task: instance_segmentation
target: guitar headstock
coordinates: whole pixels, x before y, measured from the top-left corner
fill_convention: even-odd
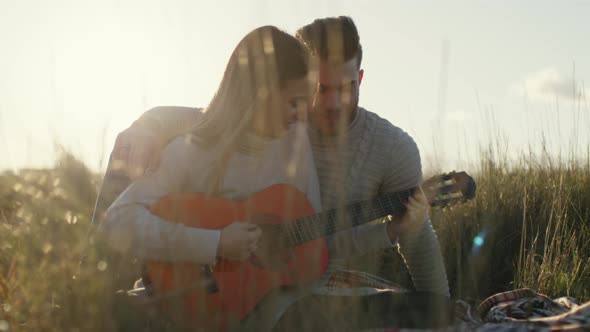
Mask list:
[[[431,206],[436,207],[447,207],[475,198],[476,186],[474,179],[464,171],[458,172],[452,172],[432,177],[423,183],[422,188]]]

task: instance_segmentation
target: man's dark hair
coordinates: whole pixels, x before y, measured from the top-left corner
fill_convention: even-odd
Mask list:
[[[313,54],[320,57],[321,60],[330,62],[339,61],[347,62],[356,57],[359,69],[362,61],[362,49],[358,32],[352,18],[345,16],[338,17],[331,17],[313,20],[313,22],[299,29],[296,34],[296,37],[304,42],[310,49]]]

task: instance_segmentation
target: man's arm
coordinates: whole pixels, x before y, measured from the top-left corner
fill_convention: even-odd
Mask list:
[[[142,114],[138,120],[136,120],[132,126],[141,126],[152,131],[163,141],[167,142],[180,135],[187,133],[193,128],[202,112],[202,108],[195,108],[175,106],[159,106],[151,109]]]
[[[439,242],[428,215],[426,214],[423,220],[406,220],[399,219],[391,221],[388,228],[391,237],[397,235],[399,250],[410,273],[417,291],[425,291],[450,296],[448,282]],[[391,156],[391,165],[396,165],[390,169],[384,181],[383,186],[383,192],[393,192],[419,186],[422,181],[421,161],[419,151],[413,139],[404,132],[392,147]],[[396,228],[396,222],[414,222],[408,227],[404,227],[402,232],[390,231]]]
[[[371,151],[373,155],[368,161],[371,165],[370,172],[374,172],[382,177],[379,190],[380,193],[397,192],[418,186],[422,179],[422,172],[419,152],[412,138],[400,129],[384,122],[380,124],[380,128],[375,134]],[[395,223],[399,224],[402,220],[402,216],[394,216],[392,220],[383,219],[344,231],[338,233],[331,237],[329,243],[330,257],[343,259],[372,252],[376,250],[397,246],[398,236],[395,232],[404,231],[414,225],[404,225],[404,227],[389,227]],[[404,216],[406,220],[408,216]]]
[[[187,133],[194,127],[202,113],[202,109],[176,106],[158,106],[147,111],[127,129],[118,135],[115,144],[113,152],[113,166],[117,169],[121,169],[128,174],[133,179],[144,174],[145,170],[149,168],[157,168],[161,151],[166,145],[176,137]]]
[[[150,212],[149,206],[161,197],[170,193],[183,191],[184,186],[189,176],[189,168],[192,164],[188,156],[193,153],[190,144],[181,139],[177,139],[167,146],[163,153],[162,162],[158,170],[145,175],[138,179],[118,197],[116,201],[109,207],[99,228],[99,232],[110,246],[119,252],[128,253],[143,260],[186,261],[210,264],[214,263],[217,251],[221,231],[195,228],[169,222],[158,217]]]
[[[127,129],[118,134],[108,162],[107,169],[98,195],[93,215],[92,223],[97,224],[103,217],[105,211],[114,201],[131,183],[135,179],[144,174],[148,168],[157,168],[160,158],[160,154],[165,145],[175,137],[190,131],[202,113],[200,108],[195,108],[171,106],[159,106],[147,111]]]

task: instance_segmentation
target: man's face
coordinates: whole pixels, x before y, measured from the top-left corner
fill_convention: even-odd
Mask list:
[[[339,63],[320,62],[319,69],[319,78],[312,111],[309,118],[311,123],[324,135],[329,136],[337,135],[347,129],[349,125],[354,118],[358,107],[359,93],[359,87],[362,76],[362,70],[359,70],[356,57],[347,62]]]

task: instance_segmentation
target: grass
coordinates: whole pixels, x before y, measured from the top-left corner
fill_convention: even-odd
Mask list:
[[[546,162],[541,162],[532,154],[523,155],[517,162],[507,162],[507,157],[498,155],[491,147],[482,152],[478,170],[474,176],[478,186],[477,196],[475,200],[464,205],[445,210],[432,210],[431,217],[440,241],[453,298],[466,300],[476,303],[495,293],[527,286],[552,297],[571,296],[582,302],[590,300],[590,182],[589,162],[570,161],[566,163],[555,161],[545,155]],[[405,286],[411,285],[411,279],[398,252],[389,250],[381,254],[356,259],[355,268],[367,268]]]
[[[481,160],[475,178],[478,185],[477,197],[474,201],[448,211],[432,211],[432,218],[440,240],[453,297],[477,302],[496,292],[523,287],[530,287],[553,297],[568,295],[582,301],[590,300],[590,211],[590,176],[588,160],[555,161],[550,158],[538,158],[531,154],[523,155],[517,163],[510,163],[490,147],[481,153]],[[88,236],[89,223],[100,178],[73,156],[64,152],[52,169],[6,172],[0,175],[0,331],[15,330],[68,330],[73,331],[125,329],[137,328],[132,307],[113,300],[112,290],[131,283],[132,278],[113,279],[112,275],[126,269],[133,272],[134,266],[114,262],[103,248],[92,244],[92,238]],[[356,268],[366,268],[410,288],[411,283],[398,254],[390,250],[383,253],[360,258],[352,263]],[[87,255],[84,264],[78,264],[82,255]]]

